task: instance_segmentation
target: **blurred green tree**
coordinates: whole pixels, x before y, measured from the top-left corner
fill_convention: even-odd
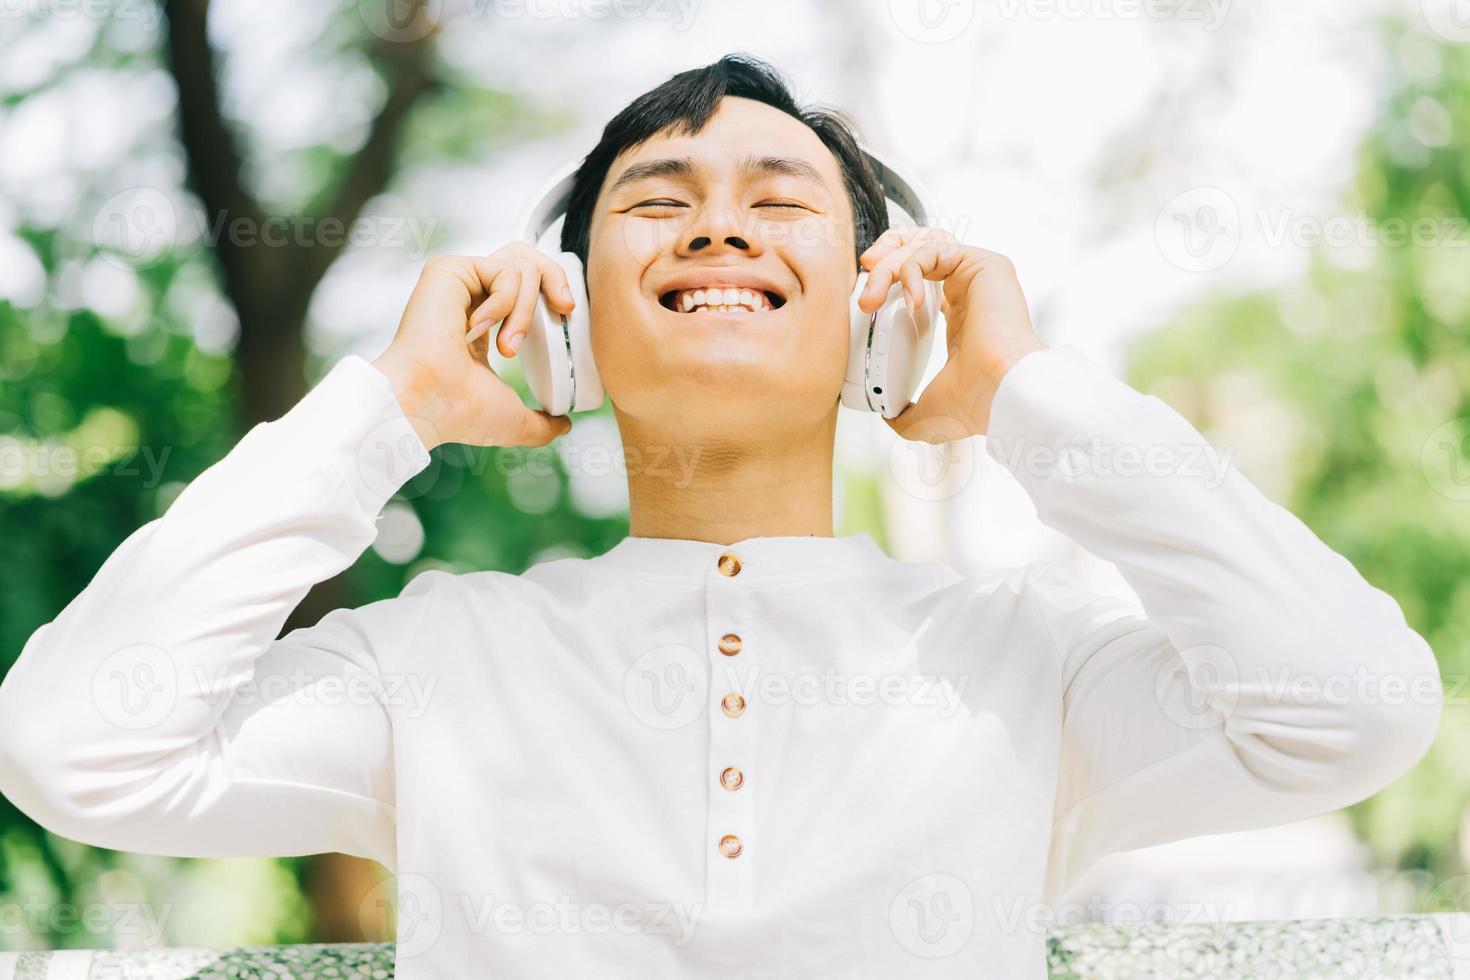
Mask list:
[[[1470,331],[1470,145],[1450,137],[1470,131],[1470,47],[1440,43],[1401,23],[1388,26],[1392,73],[1376,123],[1360,150],[1358,172],[1339,213],[1298,216],[1327,231],[1329,217],[1352,232],[1323,238],[1302,281],[1278,290],[1209,298],[1138,341],[1129,352],[1129,383],[1168,402],[1222,448],[1233,447],[1243,472],[1354,564],[1370,582],[1399,599],[1409,624],[1426,638],[1437,654],[1447,691],[1441,733],[1423,762],[1385,791],[1349,809],[1348,814],[1382,867],[1427,870],[1440,880],[1465,873],[1459,838],[1470,797],[1470,771],[1459,764],[1458,748],[1470,735],[1464,685],[1470,665]]]
[[[355,3],[319,21],[318,56],[373,76],[376,105],[356,142],[327,141],[297,151],[293,174],[306,175],[269,206],[252,187],[252,120],[231,117],[220,85],[222,52],[215,47],[206,0],[165,2],[140,43],[138,5],[122,5],[98,19],[72,14],[89,39],[46,83],[0,94],[10,110],[54,93],[76,74],[101,69],[121,84],[166,71],[177,103],[130,154],[183,160],[182,185],[150,188],[188,202],[191,221],[216,233],[171,243],[157,255],[108,248],[88,220],[31,220],[23,206],[15,234],[45,270],[47,294],[34,305],[0,301],[0,445],[9,460],[0,481],[0,663],[9,667],[35,629],[56,616],[126,536],[161,514],[184,484],[227,453],[246,429],[287,411],[336,356],[312,356],[306,337],[310,299],[330,266],[344,253],[352,227],[410,166],[483,160],[498,149],[566,122],[458,75],[436,56],[437,26],[416,30],[422,0],[399,4],[394,22],[375,26]],[[346,573],[313,589],[282,630],[315,623],[325,611],[392,596],[423,567],[521,571],[544,553],[600,553],[626,532],[626,515],[577,510],[566,470],[552,452],[540,468],[498,464],[496,450],[445,445],[393,506],[410,508],[424,535],[412,555],[368,553]],[[0,901],[77,904],[122,879],[154,908],[176,906],[178,891],[229,862],[145,861],[56,839],[0,799]],[[385,938],[359,916],[360,901],[381,878],[377,865],[340,854],[278,861],[294,885],[239,872],[272,898],[217,935],[217,943]],[[234,345],[224,352],[201,349],[191,337],[201,292],[227,303],[239,325]],[[63,927],[44,915],[0,939],[42,947],[107,945],[117,938]],[[97,309],[76,280],[125,269],[138,298],[125,310]],[[0,44],[0,59],[44,40],[45,18],[22,19]],[[92,173],[75,212],[99,215],[116,187]],[[267,240],[260,230],[273,221],[342,232]]]

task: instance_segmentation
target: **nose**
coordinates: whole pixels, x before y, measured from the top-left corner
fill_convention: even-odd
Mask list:
[[[731,250],[754,256],[762,251],[758,239],[742,226],[737,212],[730,208],[712,209],[707,207],[701,210],[692,225],[685,232],[679,251],[685,257],[718,255]]]

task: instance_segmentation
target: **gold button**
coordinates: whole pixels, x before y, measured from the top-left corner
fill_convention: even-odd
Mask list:
[[[734,552],[727,552],[720,555],[717,565],[719,571],[724,575],[728,577],[732,577],[740,573],[742,566],[740,558]]]
[[[721,785],[728,790],[733,791],[739,789],[743,784],[743,774],[740,769],[733,767],[728,767],[722,771],[720,778]]]
[[[718,644],[720,652],[724,655],[729,656],[733,656],[741,652],[743,645],[742,639],[738,634],[728,633],[721,637]]]
[[[745,709],[745,699],[739,693],[731,693],[724,696],[721,703],[724,713],[728,716],[734,718],[742,714]]]
[[[726,835],[720,839],[719,845],[720,852],[726,857],[732,859],[737,857],[742,853],[743,847],[742,843],[738,837],[734,835]]]

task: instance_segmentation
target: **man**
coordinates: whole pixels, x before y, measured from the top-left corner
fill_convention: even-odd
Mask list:
[[[1348,805],[1377,792],[1422,757],[1437,730],[1442,693],[1434,657],[1392,600],[1234,470],[1219,476],[1209,443],[1164,403],[1131,390],[1070,347],[1050,349],[1036,337],[1011,263],[939,232],[883,233],[882,196],[841,120],[801,109],[767,65],[732,57],[674,77],[619,113],[581,167],[562,243],[585,259],[595,357],[631,460],[676,451],[697,462],[689,485],[676,488],[666,468],[629,468],[631,536],[598,558],[547,561],[521,575],[422,573],[396,598],[333,613],[276,641],[277,629],[312,584],[346,569],[373,540],[378,510],[441,442],[538,446],[570,425],[526,407],[486,364],[491,326],[502,355],[513,356],[539,294],[563,314],[573,302],[559,266],[525,246],[428,262],[389,348],[373,362],[347,357],[285,417],[259,426],[117,550],[82,594],[32,638],[0,690],[0,789],[45,827],[97,846],[180,855],[288,855],[334,850],[378,859],[398,875],[398,976],[1043,977],[1047,915],[1065,888],[1102,854],[1189,836],[1279,824]],[[918,439],[978,434],[1027,489],[1043,520],[1118,566],[1145,606],[1087,593],[1045,563],[969,577],[941,565],[892,561],[867,537],[832,536],[832,442],[848,348],[848,300],[859,268],[870,271],[869,311],[894,287],[922,303],[921,279],[941,281],[949,331],[947,365],[893,427]],[[1139,451],[1147,467],[1077,465],[1078,451],[1119,459]]]

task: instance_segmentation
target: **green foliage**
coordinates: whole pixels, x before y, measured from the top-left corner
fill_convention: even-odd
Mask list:
[[[1435,649],[1445,679],[1446,703],[1439,739],[1420,765],[1385,791],[1348,811],[1379,860],[1394,867],[1426,867],[1440,877],[1464,873],[1457,837],[1470,794],[1470,773],[1459,763],[1458,748],[1470,734],[1464,704],[1470,657],[1470,492],[1458,474],[1470,473],[1465,421],[1470,414],[1470,232],[1470,145],[1436,136],[1443,117],[1462,135],[1470,125],[1470,47],[1441,46],[1405,34],[1390,42],[1416,70],[1393,80],[1378,123],[1361,150],[1359,174],[1342,214],[1363,214],[1378,244],[1367,257],[1324,243],[1303,281],[1276,292],[1208,299],[1138,343],[1131,352],[1129,382],[1168,401],[1220,447],[1234,447],[1243,472],[1354,563],[1368,581],[1399,599],[1408,621]],[[1416,243],[1410,234],[1416,223],[1428,232]],[[1425,57],[1440,70],[1424,72]],[[1458,450],[1457,460],[1436,455]]]

